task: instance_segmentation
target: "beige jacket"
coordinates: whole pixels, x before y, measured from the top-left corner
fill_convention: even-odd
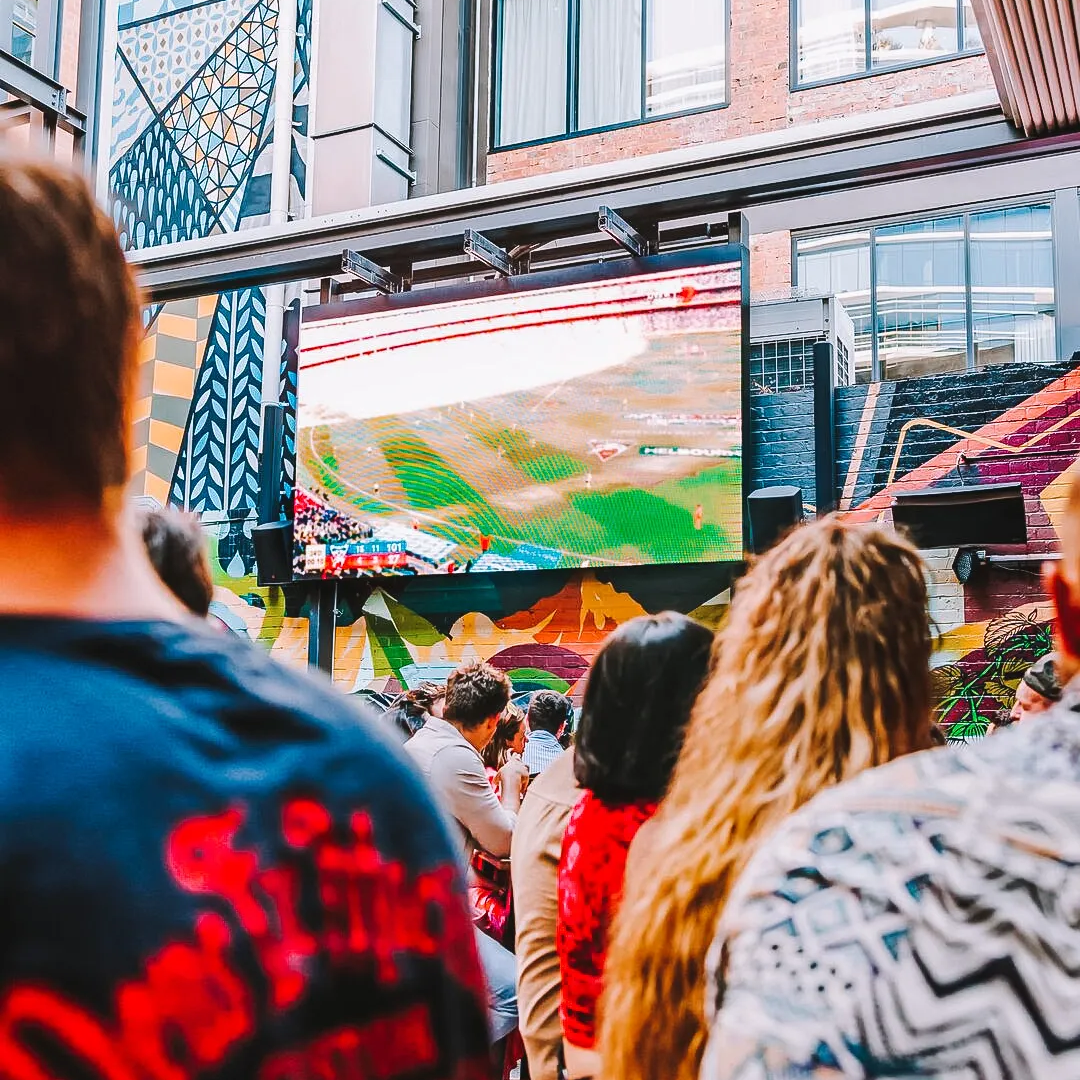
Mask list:
[[[454,818],[460,830],[462,855],[466,865],[474,848],[478,847],[501,859],[509,855],[516,817],[500,803],[488,778],[480,755],[455,726],[442,718],[428,717],[424,725],[405,745],[405,749],[430,785],[442,807]]]
[[[573,752],[565,752],[532,782],[520,810],[512,845],[511,866],[516,932],[519,1024],[533,1080],[556,1080],[558,1047],[563,1039],[559,1013],[561,1001],[560,967],[555,942],[558,907],[557,874],[563,836],[572,809],[581,793],[573,774]]]

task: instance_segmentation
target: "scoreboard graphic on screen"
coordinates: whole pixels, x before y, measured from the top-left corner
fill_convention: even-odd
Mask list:
[[[294,572],[298,578],[450,573],[738,560],[743,552],[743,444],[747,309],[745,249],[734,246],[310,309],[304,316],[299,343]]]

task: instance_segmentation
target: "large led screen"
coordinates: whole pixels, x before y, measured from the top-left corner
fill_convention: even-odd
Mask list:
[[[436,290],[311,310],[300,331],[294,547],[296,577],[422,574],[733,560],[742,558],[742,484],[744,276],[742,250],[729,248],[627,262],[633,273],[605,267],[482,283],[444,294]]]

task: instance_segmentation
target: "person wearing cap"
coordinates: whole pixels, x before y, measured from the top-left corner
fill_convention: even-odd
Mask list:
[[[1023,676],[1017,690],[1016,699],[1009,716],[1009,723],[1020,722],[1045,711],[1062,698],[1062,688],[1058,680],[1057,672],[1059,665],[1057,655],[1051,651],[1029,667]]]

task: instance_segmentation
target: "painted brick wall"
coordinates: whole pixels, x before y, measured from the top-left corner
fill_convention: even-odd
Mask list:
[[[486,176],[492,182],[646,155],[685,146],[711,143],[857,113],[868,113],[889,107],[941,99],[978,90],[993,89],[992,73],[984,56],[968,57],[806,90],[790,91],[788,6],[783,3],[749,3],[733,0],[730,40],[730,103],[723,108],[489,155]]]

